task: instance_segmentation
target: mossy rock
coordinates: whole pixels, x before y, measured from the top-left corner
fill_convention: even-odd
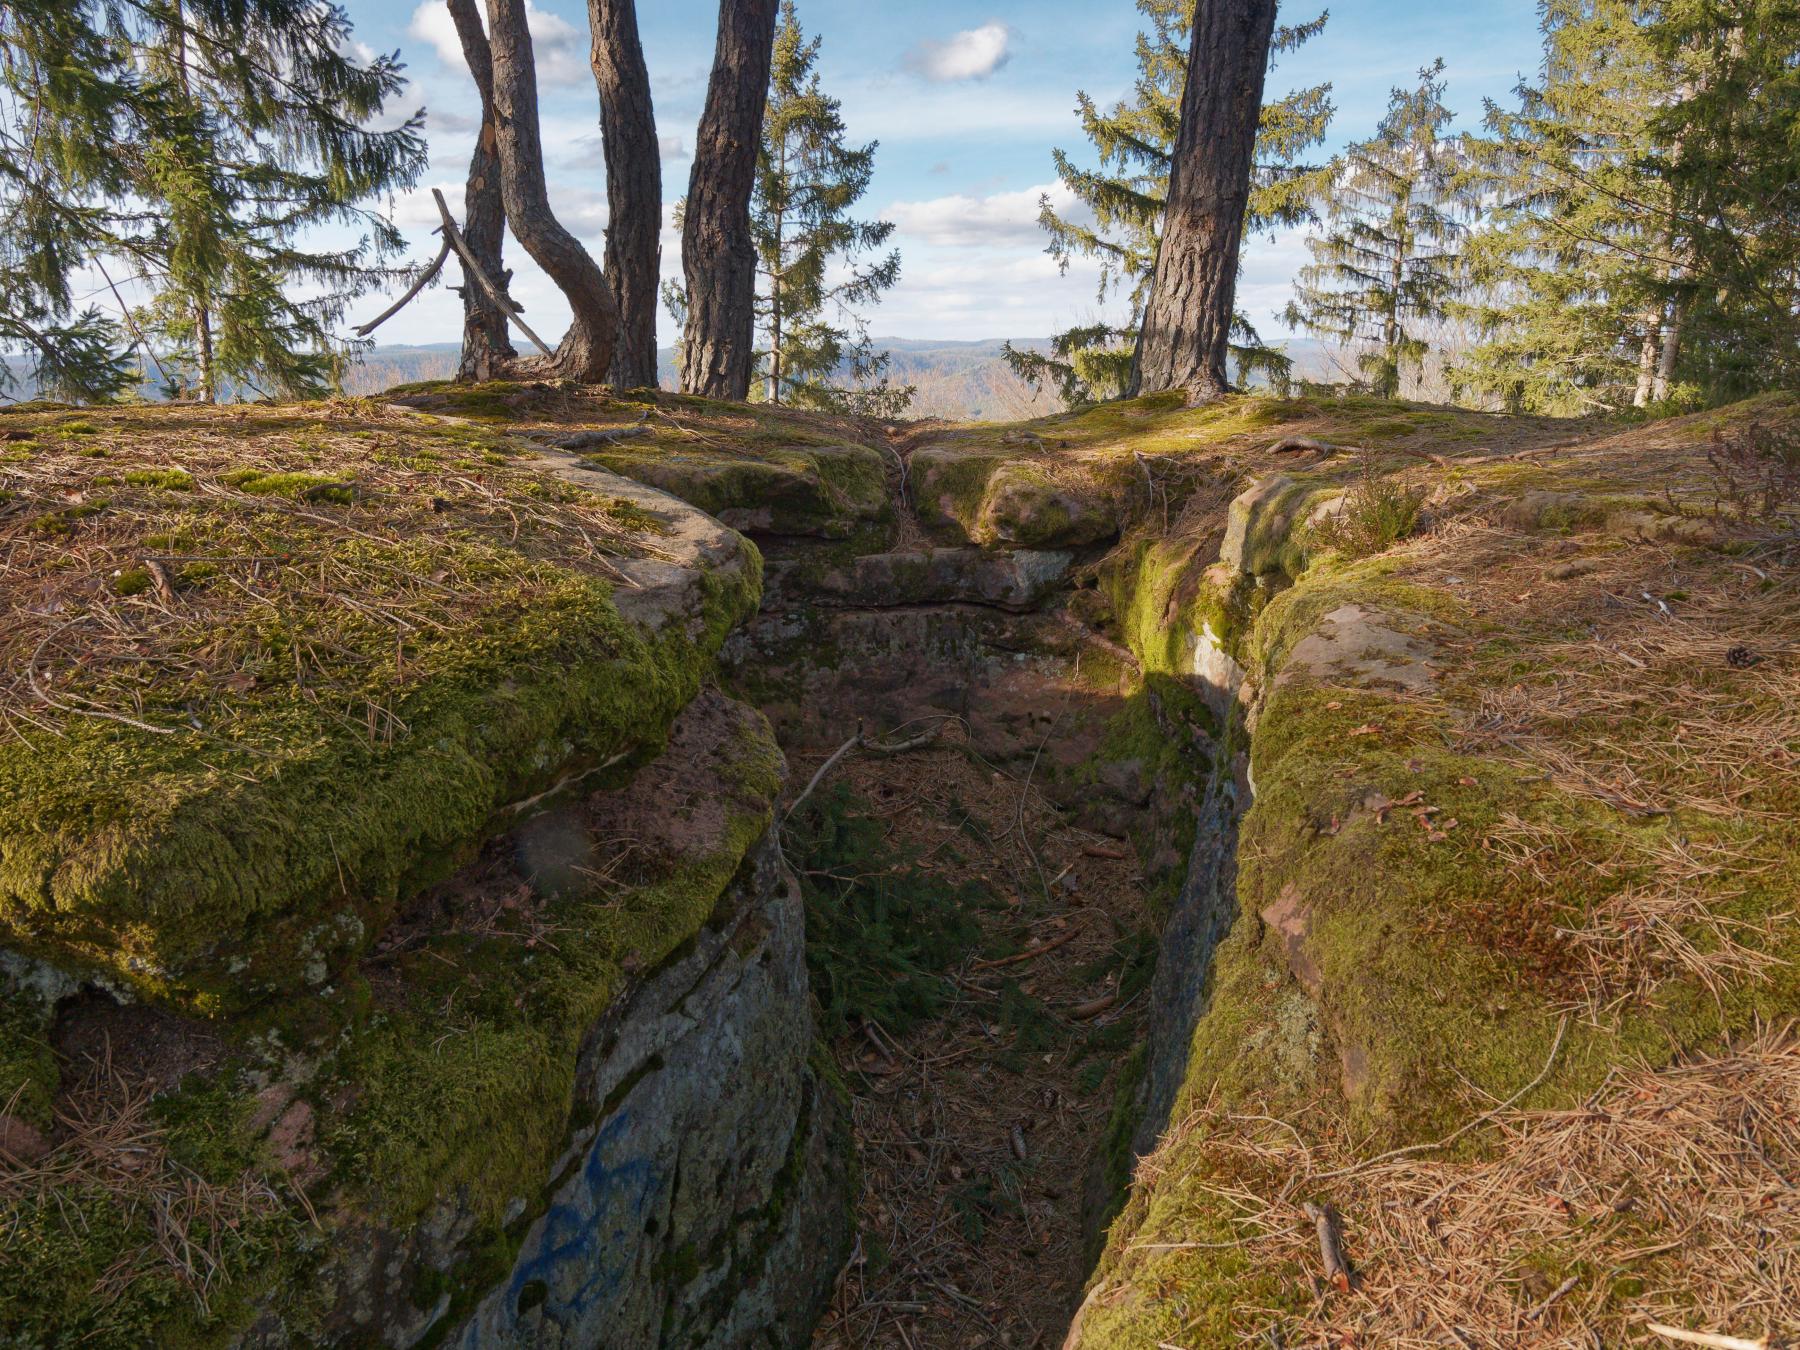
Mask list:
[[[734,528],[756,534],[846,538],[867,522],[884,519],[889,513],[885,465],[879,451],[856,445],[780,447],[738,454],[704,449],[618,448],[588,454],[589,461],[677,496]]]
[[[35,706],[0,752],[0,945],[202,1012],[223,1013],[280,992],[321,985],[371,941],[401,898],[447,873],[517,803],[572,775],[625,766],[657,749],[672,719],[698,688],[726,632],[756,608],[760,562],[738,537],[707,521],[702,541],[669,533],[696,512],[600,471],[581,487],[526,466],[467,466],[460,436],[435,424],[301,407],[252,411],[161,409],[95,415],[117,464],[141,478],[98,499],[80,488],[93,462],[73,452],[39,455],[33,480],[43,500],[14,513],[16,579],[56,598],[35,663]],[[619,579],[634,615],[667,593],[683,622],[635,622],[613,598]],[[173,470],[212,490],[168,491]],[[56,651],[72,632],[83,642],[80,661]],[[621,524],[613,504],[628,495],[639,512]],[[77,518],[66,504],[70,492],[87,497]],[[195,573],[186,556],[224,573]],[[136,663],[117,665],[111,642]]]
[[[923,447],[912,454],[909,468],[915,503],[922,523],[938,538],[994,549],[1058,550],[1083,548],[1117,536],[1120,526],[1117,505],[1093,482],[1077,474],[1053,474],[1042,462],[1001,456],[956,445]]]

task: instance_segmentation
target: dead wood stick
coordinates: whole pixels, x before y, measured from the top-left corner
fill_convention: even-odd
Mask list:
[[[535,438],[554,448],[573,451],[596,448],[653,434],[647,426],[641,424],[613,430],[587,430]]]
[[[1557,1303],[1576,1288],[1580,1281],[1580,1276],[1569,1276],[1553,1292],[1526,1315],[1526,1320],[1531,1321],[1538,1320],[1544,1315]]]
[[[903,741],[889,745],[874,741],[865,741],[863,747],[865,752],[877,756],[892,756],[927,747],[940,739],[944,727],[954,718],[946,716],[932,729]]]
[[[1125,850],[1114,847],[1090,844],[1083,846],[1082,851],[1085,856],[1111,860],[1125,860],[1129,855]]]
[[[864,742],[864,734],[860,721],[856,734],[844,743],[825,761],[800,793],[788,807],[782,818],[783,825],[807,799],[834,767],[847,755]]]
[[[1267,446],[1267,453],[1278,454],[1300,453],[1345,454],[1369,454],[1365,448],[1338,444],[1302,436],[1286,436]]]
[[[366,337],[407,305],[436,277],[452,251],[452,246],[447,237],[436,258],[430,265],[395,303],[375,318],[353,330],[358,337]]]
[[[1314,1222],[1328,1282],[1344,1293],[1351,1290],[1351,1272],[1343,1252],[1341,1235],[1336,1216],[1329,1206],[1319,1206],[1307,1201],[1303,1207],[1307,1217]]]
[[[1752,1340],[1726,1335],[1701,1332],[1693,1332],[1654,1322],[1648,1322],[1647,1330],[1669,1339],[1692,1345],[1709,1347],[1713,1350],[1770,1350],[1767,1339]]]
[[[974,962],[973,969],[991,969],[1004,967],[1034,959],[1060,947],[1070,941],[1082,931],[1082,925],[1077,924],[1055,939],[1009,957]]]
[[[159,560],[147,557],[144,561],[145,568],[151,579],[157,594],[164,604],[172,606],[176,600],[175,592],[166,569]]]
[[[1266,448],[1268,454],[1316,453],[1326,455],[1343,454],[1369,456],[1379,453],[1400,455],[1426,460],[1443,467],[1449,467],[1449,461],[1445,456],[1427,451],[1403,447],[1388,447],[1378,452],[1369,448],[1334,443],[1307,437],[1291,436],[1280,439]]]
[[[479,285],[488,296],[544,355],[553,357],[555,353],[544,342],[519,316],[517,305],[501,293],[485,272],[464,240],[450,212],[441,190],[433,188],[433,196],[440,211],[446,237]]]
[[[1118,993],[1114,991],[1069,1009],[1068,1015],[1071,1019],[1079,1021],[1089,1020],[1112,1008],[1118,1001]]]

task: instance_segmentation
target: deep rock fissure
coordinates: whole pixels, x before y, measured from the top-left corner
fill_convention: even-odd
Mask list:
[[[1024,605],[928,598],[903,584],[865,586],[849,600],[807,557],[819,545],[780,539],[760,614],[729,640],[721,663],[724,684],[768,714],[793,765],[790,793],[856,728],[872,736],[947,720],[959,730],[953,753],[985,766],[1014,798],[1042,799],[1045,831],[1087,829],[1131,855],[1139,889],[1155,897],[1137,917],[1136,938],[1156,950],[1153,973],[1119,1021],[1118,1068],[1106,1076],[1099,1125],[1083,1143],[1074,1186],[1022,1187],[1021,1209],[1058,1208],[1079,1236],[1072,1253],[1041,1250],[1027,1216],[1023,1251],[986,1259],[1028,1268],[1038,1298],[1021,1316],[1004,1276],[986,1282],[995,1299],[971,1298],[940,1261],[910,1278],[872,1271],[868,1246],[905,1230],[924,1189],[924,1212],[955,1212],[959,1186],[1007,1149],[1006,1129],[952,1142],[955,1174],[931,1177],[940,1155],[911,1146],[912,1175],[882,1175],[863,1189],[863,1231],[814,1343],[823,1346],[889,1340],[918,1346],[962,1344],[972,1329],[998,1335],[1003,1343],[1059,1343],[1080,1298],[1108,1222],[1121,1204],[1133,1162],[1155,1145],[1180,1087],[1189,1035],[1205,1008],[1211,952],[1233,919],[1236,825],[1246,793],[1235,685],[1209,684],[1205,676],[1221,668],[1211,634],[1186,636],[1198,654],[1189,677],[1147,677],[1132,654],[1082,621],[1067,561]],[[930,1122],[938,1105],[929,1082],[901,1109],[890,1102],[895,1040],[870,1030],[837,1045],[859,1127],[870,1113],[913,1110],[913,1122]],[[858,573],[864,581],[916,575],[935,564],[940,591],[957,591],[956,566],[995,568],[994,553],[968,549],[876,555],[882,566]],[[975,1043],[966,1060],[999,1078],[1016,1031],[979,1024],[958,1033],[955,1009],[942,1020],[945,1038],[966,1033]],[[853,777],[879,794],[903,776],[881,760]],[[1124,734],[1135,721],[1161,744],[1146,763],[1144,737]],[[954,977],[960,998],[969,987],[967,968]],[[1028,1152],[1014,1160],[1028,1173],[1036,1159]],[[1064,923],[1068,910],[1038,920]]]

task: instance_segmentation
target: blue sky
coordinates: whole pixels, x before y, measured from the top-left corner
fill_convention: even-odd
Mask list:
[[[1084,150],[1073,105],[1078,88],[1107,104],[1128,91],[1134,71],[1133,42],[1142,20],[1131,0],[900,0],[799,0],[802,23],[824,41],[820,69],[827,90],[842,99],[851,137],[881,142],[866,214],[895,221],[903,279],[872,318],[874,332],[905,337],[959,339],[1040,336],[1102,314],[1089,268],[1059,275],[1036,224],[1038,197],[1055,186],[1050,149]],[[1326,31],[1275,68],[1270,93],[1328,80],[1338,107],[1330,147],[1370,134],[1392,88],[1440,54],[1447,61],[1450,105],[1468,126],[1479,120],[1483,98],[1507,99],[1520,75],[1534,73],[1540,56],[1536,0],[1336,0]],[[423,255],[433,251],[430,186],[459,202],[479,107],[441,0],[347,0],[359,42],[377,50],[400,50],[413,83],[403,105],[428,109],[432,164],[420,189],[396,201],[396,215]],[[599,253],[605,222],[605,185],[583,3],[533,0],[548,178],[560,217]],[[693,140],[711,60],[717,9],[713,0],[643,0],[639,14],[663,147],[666,202],[686,192]],[[1299,232],[1248,243],[1240,302],[1271,335],[1305,251]],[[380,331],[384,342],[454,341],[461,330],[456,296],[439,286]],[[539,332],[559,332],[568,315],[551,286],[513,246],[514,288]],[[665,230],[664,272],[679,273],[679,238]],[[1289,3],[1281,14],[1287,23],[1315,17],[1317,8]],[[661,339],[673,340],[672,323],[663,315]]]

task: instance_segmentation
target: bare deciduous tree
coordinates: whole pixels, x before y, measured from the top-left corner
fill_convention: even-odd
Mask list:
[[[494,120],[506,221],[514,237],[564,294],[572,312],[572,323],[552,356],[515,363],[515,373],[570,379],[585,383],[602,383],[611,367],[619,316],[611,286],[581,243],[555,217],[548,202],[538,114],[535,64],[524,0],[487,0],[488,34],[492,71]]]

